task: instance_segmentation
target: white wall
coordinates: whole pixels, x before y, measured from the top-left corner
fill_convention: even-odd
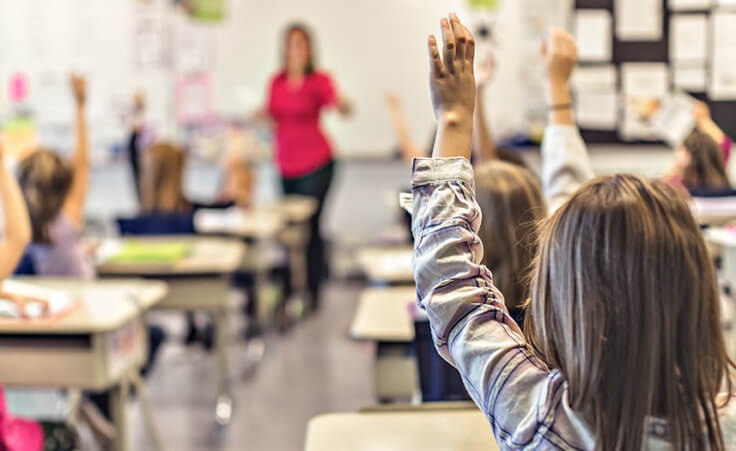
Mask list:
[[[356,115],[346,122],[330,116],[327,122],[339,150],[345,154],[387,154],[396,143],[386,114],[385,95],[391,90],[400,94],[412,130],[420,143],[427,142],[433,122],[427,86],[426,35],[438,31],[438,18],[453,9],[474,25],[490,19],[486,15],[464,11],[463,0],[229,0],[227,20],[219,25],[195,27],[212,43],[208,64],[214,76],[216,106],[222,113],[244,113],[259,102],[269,78],[279,66],[281,32],[287,23],[297,20],[310,24],[316,32],[320,64],[333,75],[340,87],[356,104]],[[140,69],[134,65],[136,24],[143,11],[175,30],[175,21],[165,0],[152,0],[153,13],[135,0],[0,0],[0,119],[7,108],[5,83],[9,74],[19,70],[31,75],[33,97],[31,105],[43,113],[41,120],[61,122],[70,117],[71,105],[65,86],[66,73],[73,69],[86,73],[92,82],[91,106],[96,140],[101,146],[107,139],[121,135],[119,113],[137,87],[143,87],[148,94],[150,115],[160,129],[171,130],[173,102],[172,98],[174,74],[171,69]],[[524,33],[520,25],[521,1],[505,0],[497,17],[491,18],[497,25],[499,73],[486,99],[496,131],[512,131],[523,124],[522,109],[527,96],[519,80],[524,71],[520,48]],[[44,90],[34,89],[42,80],[46,81]],[[563,5],[569,0],[543,0]]]

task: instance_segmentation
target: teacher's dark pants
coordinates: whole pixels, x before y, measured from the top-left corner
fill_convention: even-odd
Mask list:
[[[334,160],[311,173],[301,177],[291,178],[282,178],[282,187],[285,195],[300,195],[312,197],[318,202],[317,210],[310,220],[310,235],[307,250],[307,282],[314,308],[319,307],[320,291],[321,283],[328,273],[328,261],[324,242],[320,228],[321,216],[326,198],[333,179],[335,167]]]

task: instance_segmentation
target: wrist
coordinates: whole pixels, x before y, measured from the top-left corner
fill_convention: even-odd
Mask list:
[[[569,84],[568,84],[567,80],[556,80],[550,79],[547,84],[546,92],[548,105],[559,105],[570,104],[572,100]]]
[[[472,130],[472,112],[468,113],[463,111],[454,110],[448,111],[440,112],[438,116],[438,127],[443,128],[458,130],[461,130],[465,128]]]

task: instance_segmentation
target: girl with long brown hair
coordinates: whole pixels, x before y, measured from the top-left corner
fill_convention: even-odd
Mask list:
[[[568,163],[544,180],[572,190],[568,199],[553,207],[552,217],[542,223],[537,257],[532,270],[530,309],[526,337],[512,320],[489,270],[480,263],[483,250],[477,234],[481,221],[469,159],[472,138],[474,40],[468,29],[454,15],[442,20],[443,58],[434,36],[429,39],[432,101],[439,124],[433,159],[415,159],[413,171],[414,229],[416,233],[415,272],[418,296],[430,319],[437,349],[462,375],[469,393],[488,418],[501,449],[566,449],[635,450],[639,449],[726,450],[736,443],[736,404],[731,401],[733,364],[728,358],[720,326],[719,299],[713,267],[697,225],[687,206],[673,188],[662,182],[649,183],[631,175],[596,178],[576,189],[588,171],[567,154]],[[568,81],[577,58],[571,35],[556,29],[542,53],[547,71],[550,117],[559,124],[572,119]]]

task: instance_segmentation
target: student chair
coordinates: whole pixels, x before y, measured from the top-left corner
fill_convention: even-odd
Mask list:
[[[429,321],[423,320],[414,322],[415,330],[414,344],[419,372],[420,388],[423,402],[434,402],[468,400],[470,399],[463,384],[461,377],[457,370],[445,361],[436,351],[431,335]]]
[[[155,214],[143,215],[135,217],[119,218],[116,219],[120,234],[124,236],[137,235],[191,235],[195,233],[194,222],[192,213],[178,213],[176,214]]]

